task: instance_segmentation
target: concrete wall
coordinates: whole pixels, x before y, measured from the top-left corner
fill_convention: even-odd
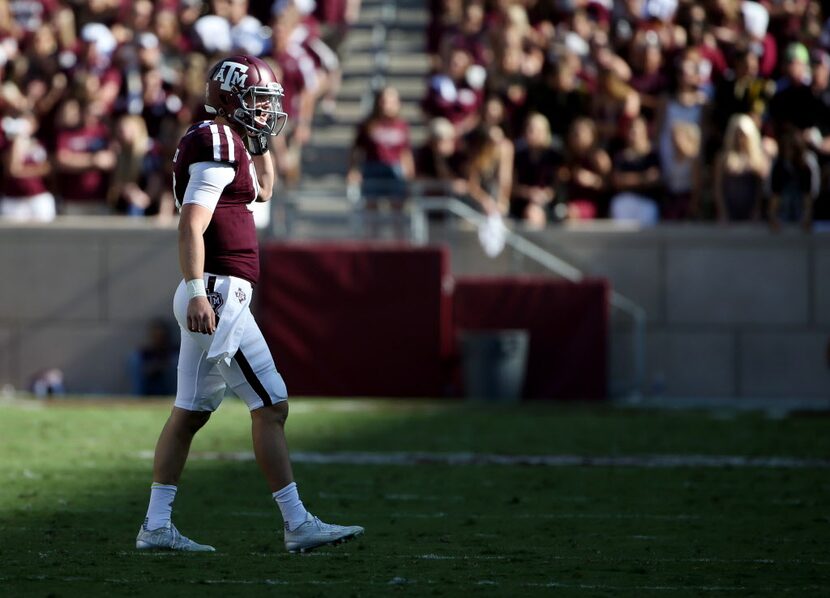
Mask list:
[[[163,317],[172,321],[171,298],[179,277],[175,229],[162,228],[120,219],[83,218],[66,220],[46,227],[0,225],[0,360],[0,385],[9,384],[17,388],[26,388],[34,374],[47,367],[58,367],[65,373],[67,389],[80,393],[127,393],[130,389],[126,365],[129,355],[145,338],[146,326],[150,318]]]
[[[646,391],[673,397],[745,397],[830,398],[830,235],[808,235],[792,229],[775,235],[762,228],[674,226],[636,232],[597,224],[531,234],[529,238],[589,273],[608,277],[616,289],[644,307],[648,314]],[[120,393],[129,391],[126,362],[131,351],[143,341],[147,321],[158,316],[172,320],[170,302],[179,277],[175,229],[124,219],[66,219],[48,226],[0,226],[0,383],[24,389],[35,372],[48,366],[64,369],[68,388],[74,392]],[[541,268],[509,251],[492,260],[483,256],[474,231],[446,233],[435,227],[432,240],[451,244],[454,272],[472,274],[542,273]],[[632,371],[631,328],[627,318],[614,311],[611,348],[611,382],[624,382]]]

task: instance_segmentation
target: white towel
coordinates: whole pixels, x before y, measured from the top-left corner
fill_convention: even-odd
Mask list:
[[[209,362],[216,363],[223,361],[229,366],[239,347],[250,312],[250,304],[252,296],[252,287],[250,283],[240,278],[229,276],[218,276],[214,290],[221,295],[223,302],[218,311],[219,320],[206,357]]]

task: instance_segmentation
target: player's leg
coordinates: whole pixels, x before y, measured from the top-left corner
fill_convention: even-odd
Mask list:
[[[204,411],[190,411],[174,406],[171,414],[165,424],[160,435],[155,449],[153,473],[154,484],[177,486],[188,455],[191,443],[195,435],[207,422],[212,412]]]
[[[284,400],[272,405],[259,408],[251,411],[251,418],[252,440],[255,458],[272,492],[276,492],[290,484],[294,481],[284,429],[288,413],[288,401]]]
[[[297,485],[294,481],[285,433],[285,425],[288,413],[287,391],[283,379],[277,370],[267,345],[254,319],[250,316],[239,348],[230,366],[220,366],[227,383],[250,407],[252,420],[252,435],[255,457],[272,491],[272,497],[277,504],[283,517],[286,547],[290,552],[306,551],[323,545],[338,543],[362,535],[363,527],[331,525],[322,522],[307,511],[300,498]]]
[[[139,549],[168,549],[194,551],[213,551],[212,547],[196,543],[181,535],[172,523],[172,509],[178,487],[178,482],[185,464],[193,437],[208,420],[212,412],[221,403],[226,386],[222,375],[205,359],[207,341],[199,335],[182,329],[178,370],[177,393],[175,405],[159,437],[155,451],[153,481],[146,518],[139,531],[136,544]],[[180,298],[177,292],[176,304]]]

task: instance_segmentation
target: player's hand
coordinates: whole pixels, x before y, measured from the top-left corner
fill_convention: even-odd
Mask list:
[[[254,156],[263,155],[268,152],[268,135],[264,134],[257,135],[248,135],[245,139],[247,148],[250,154]]]
[[[216,329],[216,318],[215,313],[210,303],[206,297],[194,297],[189,302],[187,308],[187,323],[189,331],[212,335]]]

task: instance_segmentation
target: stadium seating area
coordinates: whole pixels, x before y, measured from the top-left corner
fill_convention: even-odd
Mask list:
[[[433,67],[421,105],[429,121],[429,141],[409,156],[390,132],[403,125],[389,122],[397,110],[379,106],[362,130],[379,129],[377,139],[362,142],[370,171],[390,179],[416,177],[441,180],[446,190],[477,202],[484,211],[506,214],[535,228],[553,221],[605,218],[634,220],[646,225],[662,221],[767,221],[774,229],[788,222],[811,228],[814,222],[829,219],[827,175],[830,141],[830,59],[826,4],[807,0],[790,2],[641,0],[614,2],[610,0],[530,1],[433,0],[426,36]]]
[[[604,218],[635,220],[645,225],[668,220],[766,221],[775,228],[790,222],[810,228],[818,221],[830,220],[830,53],[827,3],[810,0],[784,2],[655,0],[431,0],[424,37],[432,63],[421,105],[428,138],[422,146],[411,141],[407,127],[422,124],[405,118],[396,89],[387,88],[358,128],[348,176],[353,183],[363,180],[364,195],[401,195],[412,178],[431,181],[491,212],[499,212],[537,229],[556,221]],[[335,121],[341,66],[338,51],[360,9],[359,0],[278,0],[272,3],[243,0],[96,0],[48,0],[0,4],[0,117],[2,121],[2,193],[0,218],[49,221],[57,214],[111,214],[172,217],[170,160],[178,137],[190,122],[201,117],[205,70],[220,56],[233,52],[257,54],[270,60],[285,88],[290,128],[279,140],[276,155],[284,185],[301,182],[302,150],[311,137],[311,127]]]
[[[354,17],[354,2],[323,0],[316,2],[250,2],[246,0],[152,0],[79,2],[74,0],[45,0],[41,2],[0,2],[0,117],[2,121],[2,195],[0,217],[18,220],[50,221],[56,214],[111,214],[172,217],[171,160],[179,137],[191,122],[206,116],[203,110],[205,75],[211,63],[230,53],[256,54],[269,60],[285,90],[284,107],[291,117],[287,132],[279,139],[276,154],[283,180],[294,181],[299,177],[300,151],[310,134],[311,115],[317,106],[331,114],[338,81],[339,63],[336,51]]]

